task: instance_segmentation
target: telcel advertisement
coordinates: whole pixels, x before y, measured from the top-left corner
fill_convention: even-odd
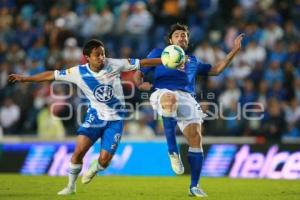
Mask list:
[[[276,145],[230,145],[226,144],[222,145],[211,145],[208,149],[208,153],[207,153],[203,168],[203,174],[207,176],[212,176],[216,177],[228,175],[229,177],[236,178],[259,178],[282,179],[300,179],[300,154],[299,145],[284,145],[280,146]]]
[[[53,176],[65,176],[68,172],[68,166],[73,152],[75,148],[75,144],[71,143],[25,143],[20,144],[2,144],[0,158],[0,172],[17,172],[22,174],[33,175],[47,174]],[[132,175],[155,176],[173,176],[174,174],[171,169],[167,152],[167,147],[165,143],[159,142],[142,142],[130,143],[122,142],[119,146],[117,151],[109,167],[104,171],[99,174],[106,175],[110,174],[117,175]],[[93,147],[89,150],[84,158],[83,164],[84,162],[82,173],[87,170],[90,163],[98,158],[100,150],[100,143],[95,143]]]
[[[210,177],[219,177],[228,176],[232,178],[259,178],[282,179],[300,179],[300,149],[299,145],[255,145],[217,144],[212,145],[205,145],[205,158],[202,171],[202,175]],[[74,143],[24,143],[20,144],[2,144],[0,147],[0,173],[18,173],[30,175],[34,175],[47,174],[51,176],[63,176],[67,175],[69,162],[75,147]],[[109,167],[104,171],[99,174],[104,175],[126,175],[149,176],[175,176],[171,168],[167,152],[167,145],[163,142],[123,142],[120,145]],[[86,170],[91,162],[98,158],[100,145],[97,142],[88,152],[85,157],[82,173]],[[189,168],[186,155],[187,144],[180,145],[181,154],[185,167],[185,173],[189,173]]]

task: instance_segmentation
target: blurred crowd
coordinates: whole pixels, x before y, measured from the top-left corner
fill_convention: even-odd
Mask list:
[[[89,38],[99,38],[105,43],[107,57],[124,58],[131,57],[144,58],[153,47],[165,47],[165,36],[171,24],[178,22],[187,24],[191,31],[189,53],[194,54],[206,63],[215,64],[229,52],[233,44],[233,39],[241,32],[246,33],[242,51],[229,68],[218,77],[197,77],[197,99],[207,113],[216,113],[217,117],[204,123],[204,135],[221,136],[258,136],[278,140],[285,136],[300,138],[300,0],[138,0],[58,0],[0,0],[0,134],[9,135],[37,134],[42,137],[62,138],[66,135],[74,135],[82,118],[81,111],[85,109],[85,101],[77,90],[68,84],[54,84],[49,83],[33,84],[7,84],[7,78],[10,73],[17,73],[31,75],[48,70],[69,68],[83,61],[81,47]],[[139,115],[139,120],[127,120],[124,133],[129,136],[150,139],[163,134],[161,119],[153,119],[153,112],[149,106],[139,106],[135,113]],[[126,100],[134,105],[147,101],[150,93],[137,91],[134,87],[124,85],[125,93],[130,94],[134,89],[134,97]],[[257,110],[263,105],[263,112],[251,112],[251,116],[263,114],[262,119],[254,118],[248,121],[243,113],[245,106],[250,104],[250,109]],[[124,80],[130,80],[131,73],[123,74]],[[259,104],[252,105],[252,101]],[[59,118],[53,118],[52,114]]]

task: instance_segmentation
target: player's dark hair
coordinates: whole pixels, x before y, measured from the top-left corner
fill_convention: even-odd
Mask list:
[[[89,56],[94,48],[103,47],[104,49],[104,45],[103,42],[99,41],[101,40],[94,39],[89,40],[87,43],[86,42],[83,48],[83,55],[88,56]]]
[[[170,28],[166,39],[167,39],[167,43],[169,43],[169,39],[171,39],[172,35],[175,31],[180,30],[187,32],[188,37],[190,33],[188,27],[189,26],[179,23],[175,23],[177,24],[173,24]]]

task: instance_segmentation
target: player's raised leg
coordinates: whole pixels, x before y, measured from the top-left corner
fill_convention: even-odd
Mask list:
[[[205,197],[207,196],[199,186],[199,182],[201,174],[202,166],[204,157],[202,145],[201,127],[199,123],[191,123],[185,127],[183,132],[186,137],[188,141],[189,146],[188,153],[188,161],[190,165],[191,171],[191,181],[189,191],[189,195],[192,196],[201,197]]]
[[[77,138],[75,150],[73,154],[69,165],[68,180],[68,185],[62,190],[58,192],[58,195],[68,195],[75,194],[76,192],[76,181],[80,172],[82,168],[82,161],[84,156],[91,146],[92,144],[91,140],[86,136],[82,135],[78,135]]]
[[[177,122],[177,121],[173,118],[177,116],[177,100],[176,95],[175,93],[170,91],[171,92],[164,92],[159,99],[160,108],[160,113],[163,117],[163,122],[164,130],[167,142],[170,161],[172,169],[175,173],[179,175],[184,173],[184,169],[177,146],[175,131]]]
[[[124,123],[123,120],[119,120],[115,121],[108,121],[105,129],[101,137],[101,150],[100,155],[97,161],[93,161],[86,173],[82,176],[82,183],[85,184],[89,183],[98,172],[103,170],[107,168],[109,166],[110,162],[111,161],[121,139],[122,132]]]

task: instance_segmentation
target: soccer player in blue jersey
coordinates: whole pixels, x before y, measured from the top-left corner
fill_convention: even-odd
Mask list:
[[[36,82],[56,80],[68,81],[77,85],[83,92],[89,101],[89,107],[84,122],[79,128],[76,142],[76,146],[69,165],[69,172],[68,176],[69,180],[67,187],[60,191],[57,195],[69,195],[76,193],[76,180],[82,168],[83,157],[92,145],[101,137],[101,143],[100,154],[97,161],[92,164],[82,178],[82,183],[89,183],[98,172],[107,168],[116,150],[122,136],[124,108],[125,105],[123,92],[120,77],[120,72],[125,71],[137,70],[141,66],[154,66],[162,63],[160,59],[114,59],[105,57],[105,51],[103,43],[98,40],[92,39],[86,43],[83,49],[83,54],[87,60],[87,64],[76,66],[66,70],[47,71],[36,75],[27,77],[21,75],[13,74],[9,76],[9,82]]]
[[[214,76],[220,74],[237,54],[240,50],[243,33],[234,40],[234,46],[224,59],[219,62],[214,66],[202,63],[199,59],[192,55],[188,55],[185,64],[182,65],[182,68],[170,69],[162,65],[151,68],[146,68],[136,72],[134,78],[138,88],[148,90],[151,84],[143,81],[143,76],[154,69],[154,84],[155,92],[150,95],[150,102],[154,110],[163,117],[163,124],[168,146],[168,150],[172,168],[176,174],[180,174],[184,173],[184,168],[177,147],[175,135],[175,129],[177,124],[188,142],[189,147],[188,152],[188,160],[191,170],[191,181],[189,191],[189,196],[203,197],[207,196],[198,185],[200,177],[204,155],[203,154],[201,129],[201,125],[206,114],[203,113],[199,105],[194,98],[195,92],[195,79],[197,75]],[[174,24],[170,29],[168,36],[168,44],[180,45],[185,51],[188,47],[189,41],[189,31],[187,26],[180,24]],[[160,58],[163,49],[154,49],[149,53],[148,58]]]

